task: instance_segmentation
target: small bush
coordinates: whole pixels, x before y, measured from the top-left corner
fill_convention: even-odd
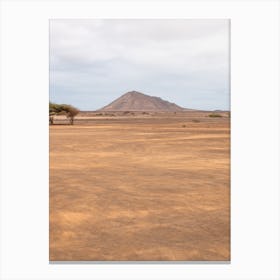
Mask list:
[[[185,128],[187,126],[184,124],[181,126]]]
[[[191,121],[195,123],[200,123],[200,120],[194,119]]]
[[[212,113],[207,116],[209,117],[216,118],[220,118],[223,116],[221,115],[216,113]]]

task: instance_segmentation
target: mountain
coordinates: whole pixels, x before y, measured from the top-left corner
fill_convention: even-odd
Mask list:
[[[171,103],[160,98],[159,97],[151,96],[135,91],[130,91],[121,96],[111,103],[104,107],[99,110],[102,111],[181,111],[185,110],[185,109],[173,103]]]

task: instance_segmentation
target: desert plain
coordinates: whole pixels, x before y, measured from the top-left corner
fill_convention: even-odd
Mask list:
[[[221,113],[222,117],[210,118],[208,112],[200,111],[149,113],[142,112],[102,113],[80,113],[72,126],[62,121],[50,126],[50,223],[49,255],[50,261],[230,261],[230,119],[227,113]]]

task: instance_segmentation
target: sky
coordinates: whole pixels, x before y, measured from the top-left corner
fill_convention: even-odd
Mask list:
[[[230,69],[229,20],[225,19],[91,19],[84,20],[76,19],[56,19],[50,21],[50,102],[70,104],[82,110],[96,110],[101,108],[127,92],[135,90],[146,94],[159,97],[185,108],[208,110],[230,110],[230,84],[229,73]]]

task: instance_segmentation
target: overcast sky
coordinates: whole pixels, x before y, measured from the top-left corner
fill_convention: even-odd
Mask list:
[[[51,102],[72,104],[82,110],[93,110],[101,108],[128,91],[136,90],[153,96],[157,96],[183,107],[188,108],[211,110],[221,109],[228,110],[230,97],[229,88],[229,20],[213,19],[205,20],[195,19],[183,20],[175,19],[167,20],[163,19],[97,20],[50,20],[50,98]]]

